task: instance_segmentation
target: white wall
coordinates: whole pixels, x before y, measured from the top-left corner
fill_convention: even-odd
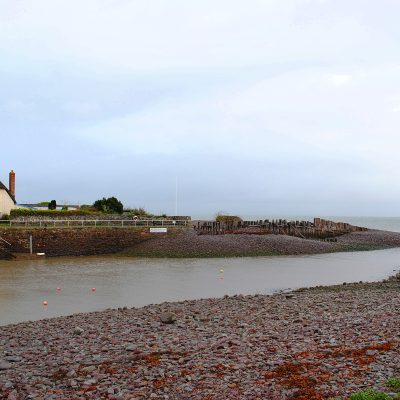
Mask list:
[[[11,210],[15,208],[17,208],[16,207],[13,201],[8,194],[4,189],[0,189],[0,217],[4,214],[5,214],[9,215]]]

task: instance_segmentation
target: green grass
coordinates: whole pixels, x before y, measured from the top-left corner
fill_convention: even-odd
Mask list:
[[[387,387],[394,391],[394,392],[399,393],[400,391],[400,378],[390,378],[386,383]]]
[[[368,389],[370,390],[363,391],[356,393],[355,393],[350,396],[350,400],[392,400],[392,397],[383,392],[380,392],[372,389]]]

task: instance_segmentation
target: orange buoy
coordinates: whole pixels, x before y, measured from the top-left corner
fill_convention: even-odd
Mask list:
[[[96,288],[94,286],[91,290],[93,293],[96,292]]]
[[[45,299],[45,301],[43,301],[43,305],[46,306],[48,305],[48,303]]]

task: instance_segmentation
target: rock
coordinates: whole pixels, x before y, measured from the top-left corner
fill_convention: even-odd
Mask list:
[[[93,385],[97,383],[97,380],[95,379],[90,379],[85,381],[84,380],[83,385],[88,386],[89,386]]]
[[[67,374],[67,377],[71,378],[76,376],[77,375],[75,370],[71,369]]]
[[[72,387],[76,387],[78,385],[77,381],[72,379],[71,381],[70,379],[69,385]]]
[[[15,391],[13,391],[8,395],[7,400],[18,400],[18,393]]]
[[[85,373],[90,373],[96,370],[96,367],[94,365],[90,365],[92,366],[88,366],[83,368],[82,369],[81,371]]]
[[[291,299],[295,297],[295,295],[290,293],[286,293],[288,294],[285,294],[286,299]]]
[[[163,312],[162,314],[161,312],[160,318],[161,322],[165,324],[172,324],[176,321],[176,317],[174,313],[168,312]]]
[[[0,359],[0,370],[6,370],[11,368],[12,367],[11,364],[6,361],[1,361]]]
[[[9,362],[19,362],[23,359],[21,357],[15,356],[8,356],[3,359]]]
[[[75,327],[74,332],[73,330],[74,335],[81,335],[84,331],[83,329],[79,327]]]

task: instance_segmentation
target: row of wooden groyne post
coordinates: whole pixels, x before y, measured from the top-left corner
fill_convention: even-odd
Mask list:
[[[294,236],[304,238],[327,239],[336,237],[347,233],[367,231],[368,229],[341,222],[335,222],[319,218],[314,218],[313,222],[309,221],[288,221],[284,219],[243,221],[242,220],[232,221],[200,221],[194,226],[198,234],[218,235],[227,234],[278,234]]]

